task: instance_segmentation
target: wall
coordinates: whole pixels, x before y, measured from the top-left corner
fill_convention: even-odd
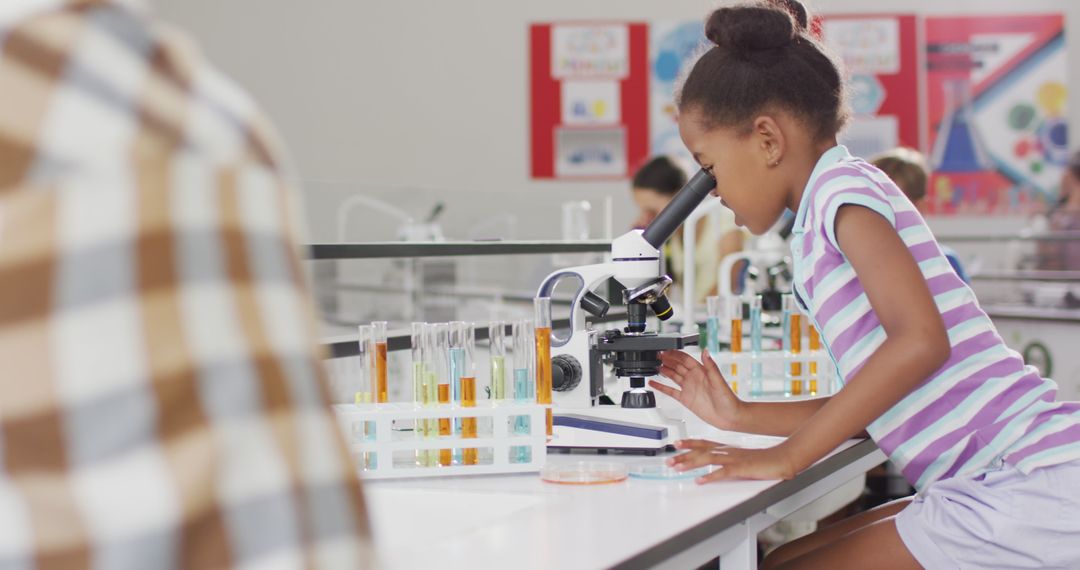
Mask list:
[[[160,14],[192,32],[215,61],[255,95],[284,134],[304,179],[314,240],[333,240],[333,217],[341,200],[355,190],[390,199],[419,217],[439,199],[449,200],[443,224],[451,237],[467,237],[470,229],[501,212],[517,212],[517,237],[558,237],[558,203],[578,196],[594,202],[594,228],[599,228],[601,198],[615,197],[615,231],[625,228],[633,216],[623,182],[535,182],[528,178],[527,26],[532,22],[575,19],[660,20],[704,17],[716,3],[702,0],[667,2],[651,0],[406,0],[150,0]],[[1043,0],[946,0],[817,0],[808,3],[812,11],[857,13],[896,12],[931,14],[1065,12],[1069,22],[1080,16],[1080,2]],[[394,224],[380,221],[354,226],[350,234],[357,239],[391,238]],[[1071,61],[1080,63],[1080,29],[1067,29]],[[965,231],[977,226],[971,219],[936,224],[945,231]],[[1080,87],[1072,89],[1070,107],[1080,109]],[[1020,221],[1010,220],[996,226],[1013,230]],[[1074,116],[1070,128],[1079,133],[1080,123]]]
[[[557,203],[578,196],[594,201],[598,215],[601,197],[616,196],[616,229],[623,227],[632,214],[621,182],[533,182],[528,177],[527,25],[535,21],[606,18],[652,20],[702,17],[712,2],[592,1],[503,2],[474,0],[411,2],[276,1],[256,0],[155,0],[161,15],[191,31],[218,64],[256,95],[286,137],[306,184],[314,240],[333,239],[331,222],[338,202],[354,190],[390,198],[416,215],[427,212],[438,198],[450,199],[444,223],[452,237],[467,237],[469,228],[499,212],[514,209],[521,215],[517,237],[557,236]],[[1080,11],[1080,3],[1042,0],[1018,4],[1007,0],[935,2],[820,0],[810,6],[820,12],[918,11],[924,13],[1066,11],[1070,17]],[[356,239],[388,237],[392,228],[356,228]],[[1080,57],[1080,38],[1070,31],[1071,58]],[[1070,95],[1073,109],[1080,105],[1080,88]],[[468,202],[454,198],[464,192],[474,194]],[[512,195],[513,204],[500,198]]]

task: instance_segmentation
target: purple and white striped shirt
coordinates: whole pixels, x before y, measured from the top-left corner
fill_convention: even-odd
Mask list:
[[[821,157],[805,189],[796,218],[792,243],[796,294],[804,303],[833,358],[844,383],[853,378],[887,337],[850,263],[838,246],[835,235],[835,215],[842,205],[862,205],[880,214],[892,224],[919,265],[946,326],[952,351],[946,363],[868,427],[869,434],[919,491],[935,481],[959,475],[975,475],[1006,462],[1026,473],[1039,467],[1080,459],[1080,402],[1055,402],[1057,385],[1024,363],[1020,355],[1006,346],[968,286],[955,273],[917,209],[884,173],[862,160],[851,156],[843,146],[833,147]]]

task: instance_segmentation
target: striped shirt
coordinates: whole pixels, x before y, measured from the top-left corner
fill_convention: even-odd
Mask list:
[[[158,23],[134,0],[1,0],[0,5],[0,559],[0,568],[152,568],[299,567],[354,568],[369,566],[372,554],[361,488],[330,407],[299,250],[299,211],[273,136],[251,100],[205,61],[186,38]]]
[[[852,267],[837,244],[834,219],[841,205],[860,205],[879,213],[892,224],[921,269],[948,331],[952,353],[944,365],[867,428],[870,435],[916,489],[923,490],[932,482],[960,475],[975,475],[1006,462],[1026,473],[1039,467],[1080,459],[1080,402],[1055,402],[1057,385],[1024,364],[1020,355],[1006,346],[987,315],[979,306],[971,289],[958,277],[916,208],[882,172],[838,146],[823,154],[806,186],[796,217],[792,243],[795,289],[822,335],[844,383],[855,376],[887,337]]]

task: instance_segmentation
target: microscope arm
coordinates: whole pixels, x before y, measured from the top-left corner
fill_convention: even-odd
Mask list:
[[[568,336],[561,337],[552,331],[552,347],[564,347],[574,334],[585,330],[585,320],[581,307],[582,300],[596,287],[613,276],[614,263],[604,263],[561,269],[550,274],[542,283],[538,292],[538,297],[551,297],[557,283],[565,278],[577,278],[580,284],[576,292],[571,306],[570,319],[570,332]]]

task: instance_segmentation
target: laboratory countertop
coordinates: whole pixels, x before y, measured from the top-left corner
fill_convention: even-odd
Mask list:
[[[789,481],[727,481],[698,486],[692,479],[658,480],[632,478],[613,484],[579,486],[544,483],[538,473],[371,481],[365,483],[381,567],[393,569],[420,568],[633,568],[654,566],[738,525],[758,513],[826,481],[835,488],[885,459],[871,440],[850,440],[829,456]],[[703,437],[742,447],[768,447],[782,441],[778,438],[712,430]],[[628,463],[664,461],[665,457],[570,455],[548,454],[549,465],[586,460]]]

